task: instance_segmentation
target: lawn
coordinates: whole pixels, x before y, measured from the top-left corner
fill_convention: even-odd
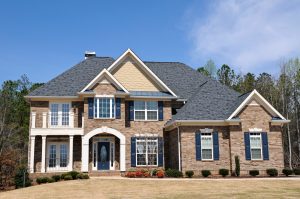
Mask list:
[[[92,178],[88,180],[83,180],[67,181],[49,184],[40,185],[22,189],[5,192],[0,192],[0,198],[55,198],[60,198],[64,199],[71,198],[150,198],[183,198],[187,199],[192,198],[262,198],[300,198],[300,178],[269,179],[201,179],[197,180],[181,179],[125,179]]]

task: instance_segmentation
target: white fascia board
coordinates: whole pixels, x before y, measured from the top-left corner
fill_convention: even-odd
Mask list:
[[[250,101],[253,97],[257,96],[258,98],[262,103],[262,104],[265,108],[279,117],[283,120],[287,120],[269,103],[269,102],[254,89],[252,92],[240,105],[230,116],[228,119],[229,120],[230,120],[240,112]]]
[[[175,97],[177,97],[177,95],[166,85],[152,72],[138,56],[130,49],[128,49],[106,70],[111,71],[119,64],[119,62],[125,58],[127,54],[131,54],[143,67],[153,78],[158,84],[164,88],[169,92]]]
[[[114,78],[110,72],[106,69],[103,69],[88,85],[80,92],[82,93],[86,90],[90,88],[94,85],[95,85],[98,80],[100,80],[101,77],[105,75],[107,75],[109,79],[115,83],[116,85],[117,86],[123,90],[127,93],[129,93],[127,89],[124,87],[123,86],[119,81],[118,83],[118,80]]]
[[[57,135],[55,136],[72,135],[84,135],[84,130],[81,128],[33,128],[35,129],[30,129],[30,136],[37,136],[39,135],[44,136]]]

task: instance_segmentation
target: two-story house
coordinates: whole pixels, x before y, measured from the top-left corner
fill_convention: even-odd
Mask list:
[[[31,173],[42,173],[61,172],[74,170],[91,173],[105,171],[123,172],[133,167],[157,167],[178,169],[184,171],[193,169],[197,175],[204,169],[208,169],[215,173],[221,168],[234,169],[234,156],[240,156],[242,174],[247,174],[250,169],[257,169],[263,171],[267,168],[275,168],[279,169],[284,168],[282,138],[282,124],[289,122],[262,97],[257,91],[241,94],[201,74],[183,63],[175,62],[144,62],[129,49],[116,60],[110,57],[96,57],[95,53],[87,53],[84,60],[26,96],[31,108],[31,116],[29,141],[29,167]]]

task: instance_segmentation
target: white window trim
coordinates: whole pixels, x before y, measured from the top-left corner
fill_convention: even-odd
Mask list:
[[[94,119],[115,119],[116,117],[116,100],[114,96],[110,95],[96,95],[94,99],[94,107],[93,106]],[[99,106],[100,104],[98,99],[100,99],[101,98],[106,98],[110,99],[110,117],[99,117],[99,111],[100,107]],[[112,112],[113,114],[112,107],[113,109],[112,103],[112,99],[114,99],[114,117],[112,117]],[[96,108],[97,110],[97,115],[95,114],[96,112]],[[95,105],[96,103],[97,105],[96,107]]]
[[[94,150],[96,146],[96,157],[98,157],[98,142],[109,142],[110,144],[110,153],[109,151],[110,159],[110,170],[115,170],[115,148],[116,150],[115,143],[115,138],[113,137],[95,137],[93,138],[92,151],[92,170],[97,171],[98,169],[98,162],[96,159],[96,164],[94,167]],[[113,160],[111,158],[111,152],[113,149]],[[113,165],[112,167],[111,162],[112,161],[113,161]]]
[[[213,133],[201,133],[201,160],[207,161],[214,160],[214,151],[213,147],[214,149],[213,144]],[[211,137],[211,148],[204,148],[202,147],[203,145],[202,141],[202,137]],[[211,149],[212,156],[211,157],[213,158],[209,159],[205,159],[204,160],[203,155],[202,153],[203,149]],[[211,134],[209,135],[204,135],[206,134]]]
[[[136,146],[136,166],[139,167],[155,166],[158,166],[158,151],[159,153],[158,144],[158,137],[154,137],[156,140],[157,153],[156,154],[157,157],[155,158],[157,158],[156,165],[149,165],[148,162],[148,145],[147,141],[148,143],[147,139],[149,138],[145,137],[147,138],[136,138],[136,144],[135,142]],[[137,154],[138,156],[137,149],[137,145],[138,139],[144,139],[144,142],[146,142],[146,164],[144,165],[138,165],[137,160]],[[150,136],[150,139],[154,139],[153,138],[153,137],[151,138]],[[151,140],[153,141],[155,140]]]
[[[67,171],[69,167],[70,162],[69,161],[69,154],[70,156],[69,149],[69,143],[67,142],[48,142],[47,145],[47,159],[46,163],[47,167],[47,172],[49,172],[54,171],[52,172],[61,171]],[[60,167],[60,161],[57,161],[58,159],[60,160],[60,145],[61,145],[64,144],[66,145],[67,155],[67,163],[66,167]],[[56,167],[49,167],[50,147],[52,145],[56,145],[56,163]]]
[[[147,113],[148,111],[147,106],[147,102],[149,101],[145,100],[146,101],[142,100],[134,100],[134,121],[158,121],[159,120],[158,116],[159,118],[159,112],[158,101],[154,101],[157,103],[157,110],[148,110],[154,112],[156,111],[157,113],[157,119],[153,120],[151,120],[147,119]],[[144,120],[142,119],[136,119],[136,115],[135,112],[138,111],[144,111],[145,113],[145,118]],[[138,102],[136,101],[144,102],[145,104],[145,109],[141,110],[143,109],[136,109],[135,102]]]
[[[49,103],[49,113],[48,124],[50,128],[67,128],[71,127],[71,118],[72,120],[71,113],[72,108],[71,106],[71,102],[56,102],[54,101]],[[62,125],[62,104],[69,104],[69,125]],[[58,124],[56,125],[52,125],[51,122],[51,105],[54,104],[58,104]]]
[[[263,160],[263,156],[262,143],[262,133],[260,132],[250,132],[249,134],[250,146],[250,150],[251,160]],[[252,147],[251,141],[251,137],[260,137],[260,147]],[[261,158],[253,158],[252,155],[252,149],[260,149],[261,153]],[[252,135],[254,134],[260,134],[258,135]]]

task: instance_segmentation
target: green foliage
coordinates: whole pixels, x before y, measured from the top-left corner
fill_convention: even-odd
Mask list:
[[[39,184],[48,183],[46,182],[51,182],[51,180],[54,180],[47,177],[38,177],[36,180],[37,183]]]
[[[27,167],[19,167],[17,171],[14,178],[15,188],[21,188],[31,186],[31,180],[29,178],[29,174],[26,168]]]
[[[267,169],[266,172],[270,177],[273,177],[278,176],[278,170],[274,168],[269,168],[271,169]]]
[[[61,179],[64,179],[65,176],[70,174],[66,173],[63,173],[62,175],[61,173]]]
[[[170,169],[170,168],[165,171],[167,172],[165,172],[167,177],[172,177],[176,178],[183,177],[183,173],[181,171],[174,169]]]
[[[300,168],[294,168],[293,170],[295,175],[300,175]]]
[[[56,182],[53,178],[48,178],[48,183],[51,183]]]
[[[71,171],[66,174],[72,176],[73,179],[77,179],[76,178],[79,173],[80,172],[75,171]]]
[[[200,67],[196,70],[206,76],[213,78],[216,78],[216,66],[214,62],[212,61],[214,60],[209,59],[203,67]]]
[[[190,170],[189,170],[185,172],[185,175],[190,178],[192,178],[194,174],[194,171]]]
[[[66,175],[64,176],[64,180],[67,180],[65,181],[69,180],[73,180],[73,177],[72,176],[68,174],[69,175]]]
[[[227,86],[231,87],[235,84],[237,76],[236,78],[236,76],[234,70],[229,67],[228,65],[224,64],[223,64],[221,68],[217,71],[217,74],[219,82]]]
[[[289,168],[284,168],[282,171],[282,173],[286,175],[287,176],[292,175],[293,174],[293,170]]]
[[[151,169],[151,176],[156,176],[158,171],[157,169],[153,169],[152,171]]]
[[[240,161],[239,156],[235,156],[235,174],[236,176],[240,176]]]
[[[88,174],[80,173],[75,177],[78,179],[89,179],[89,175]]]
[[[229,170],[228,169],[222,168],[223,169],[219,169],[219,174],[223,176],[221,177],[225,177],[229,175]]]
[[[61,178],[61,176],[59,175],[53,175],[52,178],[55,182],[59,181]]]
[[[201,173],[203,177],[207,177],[211,175],[211,171],[209,170],[202,170]]]
[[[251,170],[250,169],[249,174],[254,177],[258,175],[259,175],[259,170]]]

